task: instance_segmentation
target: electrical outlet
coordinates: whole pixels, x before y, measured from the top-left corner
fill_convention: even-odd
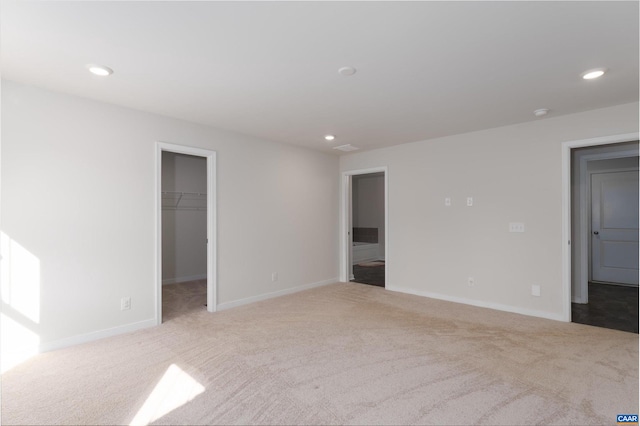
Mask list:
[[[451,200],[451,198],[450,197],[446,197],[445,200],[445,206],[447,206],[447,207],[452,205]]]
[[[531,295],[539,297],[540,295],[540,290],[541,290],[539,285],[532,285],[531,290]]]
[[[473,287],[475,285],[475,281],[473,277],[468,277],[468,285],[469,287]]]
[[[466,205],[469,206],[473,206],[473,197],[467,197],[466,201]]]
[[[132,309],[131,308],[131,298],[129,297],[125,297],[121,298],[121,311],[128,310]]]
[[[273,272],[271,276],[271,278],[272,282],[276,282],[278,279],[278,274],[277,272]]]

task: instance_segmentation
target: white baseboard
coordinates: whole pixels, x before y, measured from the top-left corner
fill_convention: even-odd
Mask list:
[[[201,274],[199,275],[186,276],[180,277],[163,279],[162,281],[162,285],[172,284],[185,282],[205,279],[207,278],[207,274]]]
[[[141,329],[151,327],[157,325],[155,319],[146,320],[116,327],[62,339],[55,341],[43,343],[39,344],[39,352],[46,352],[64,348],[76,345],[93,341],[104,338],[135,331]]]
[[[528,309],[507,305],[492,302],[488,302],[446,295],[407,288],[392,286],[387,286],[386,289],[392,291],[409,294],[441,300],[459,303],[513,313],[542,318],[566,322],[562,315],[548,312]]]
[[[74,336],[50,342],[41,343],[38,347],[38,352],[47,352],[81,344],[138,330],[158,325],[154,318],[146,320],[81,335]],[[223,310],[252,303],[259,301],[294,293],[305,290],[338,282],[337,278],[308,284],[252,297],[224,303],[217,305],[217,310]],[[188,277],[184,281],[187,281],[204,278],[194,278]]]
[[[251,297],[223,303],[217,305],[216,310],[220,311],[233,308],[244,305],[277,297],[295,293],[313,288],[335,283],[340,282],[336,277],[331,279],[322,281],[298,286],[273,292]]]

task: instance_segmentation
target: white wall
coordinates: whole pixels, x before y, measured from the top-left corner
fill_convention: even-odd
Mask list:
[[[2,81],[2,232],[22,247],[39,266],[36,289],[28,299],[38,314],[38,321],[28,320],[3,293],[3,311],[36,335],[45,348],[92,337],[150,324],[154,320],[155,264],[155,141],[194,146],[217,151],[218,212],[218,303],[225,303],[336,278],[338,267],[338,158],[322,153],[261,140],[177,120],[9,82]],[[132,300],[130,311],[120,311],[120,298],[129,295]],[[279,281],[271,282],[271,272],[279,272]],[[17,280],[5,286],[18,286]]]
[[[634,103],[576,114],[545,118],[537,121],[341,156],[340,167],[342,171],[388,166],[389,236],[387,258],[387,288],[546,317],[561,319],[562,311],[562,213],[561,142],[638,132],[638,104]],[[526,233],[508,233],[508,222],[525,222]],[[531,295],[532,284],[541,286],[541,295],[537,297]],[[465,207],[465,199],[470,196],[474,198],[474,207]],[[454,205],[445,208],[444,197],[451,197]],[[476,279],[473,288],[468,285],[468,276]]]
[[[188,281],[206,278],[207,270],[206,248],[207,232],[207,221],[206,198],[199,199],[194,197],[190,200],[177,200],[173,197],[169,197],[163,204],[172,204],[176,201],[180,201],[177,208],[169,207],[163,207],[162,214],[162,278],[164,284]],[[206,158],[167,152],[162,153],[162,191],[195,193],[206,194]],[[190,208],[190,206],[199,206],[204,205],[203,209]]]

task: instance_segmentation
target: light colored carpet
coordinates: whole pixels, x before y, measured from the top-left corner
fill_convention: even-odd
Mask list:
[[[167,285],[163,285],[162,304],[162,314],[163,322],[170,321],[179,316],[200,311],[206,311],[207,295],[206,279],[199,280]]]
[[[377,287],[349,283],[330,285],[213,314],[198,308],[173,317],[161,326],[40,355],[2,375],[2,419],[4,424],[124,424],[153,422],[159,424],[615,424],[617,414],[638,413],[638,335],[576,324],[551,321],[390,292]]]

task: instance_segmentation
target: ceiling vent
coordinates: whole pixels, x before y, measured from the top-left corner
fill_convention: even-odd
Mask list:
[[[346,145],[337,146],[332,148],[334,149],[347,152],[352,151],[358,150],[359,148],[350,144],[344,144]]]

